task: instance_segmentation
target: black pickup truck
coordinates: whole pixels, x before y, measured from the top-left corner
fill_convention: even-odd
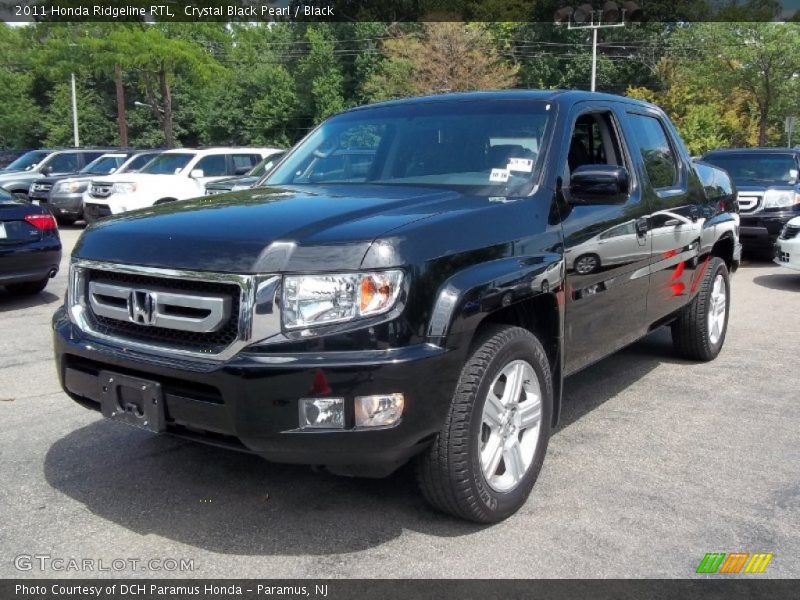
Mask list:
[[[724,170],[692,161],[665,113],[651,105],[617,96],[569,91],[510,91],[445,95],[388,102],[349,110],[325,121],[284,157],[260,188],[177,202],[99,221],[84,232],[72,255],[68,298],[52,320],[60,382],[74,401],[121,422],[254,453],[273,461],[314,465],[345,475],[385,476],[413,458],[423,494],[437,508],[476,522],[495,522],[511,515],[524,503],[540,470],[552,428],[559,421],[563,378],[669,323],[678,354],[693,360],[715,359],[724,342],[730,302],[729,274],[737,269],[740,257],[734,187]]]

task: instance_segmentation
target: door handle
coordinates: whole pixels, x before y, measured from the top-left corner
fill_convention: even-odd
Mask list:
[[[649,228],[648,218],[640,218],[635,220],[635,228],[637,235],[642,237],[646,236],[647,232]]]

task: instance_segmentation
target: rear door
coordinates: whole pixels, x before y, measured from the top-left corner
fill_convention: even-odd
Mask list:
[[[685,149],[673,136],[672,129],[661,112],[637,108],[628,112],[627,122],[637,158],[637,167],[642,184],[642,192],[652,210],[648,220],[653,252],[650,267],[650,288],[648,294],[648,321],[654,322],[683,307],[693,292],[692,286],[706,216],[703,189],[690,164]]]
[[[253,153],[235,153],[230,156],[231,163],[228,174],[232,176],[239,176],[247,174],[252,168],[262,160],[261,155]]]
[[[568,132],[562,142],[562,188],[567,208],[562,218],[567,276],[565,343],[566,373],[572,373],[638,338],[646,329],[646,303],[649,280],[648,267],[651,253],[650,238],[645,223],[650,210],[647,199],[643,197],[629,142],[621,125],[625,109],[612,102],[577,103],[569,115]],[[582,165],[605,164],[625,167],[630,175],[629,191],[625,199],[584,205],[569,201],[570,173]]]
[[[219,153],[221,154],[210,154],[203,157],[192,167],[192,171],[199,170],[203,171],[203,177],[193,179],[197,188],[197,195],[203,195],[205,190],[205,183],[229,176],[227,154]]]

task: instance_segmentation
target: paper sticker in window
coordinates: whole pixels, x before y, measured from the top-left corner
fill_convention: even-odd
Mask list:
[[[490,181],[495,182],[507,182],[509,177],[509,170],[505,169],[493,168],[490,174]]]
[[[509,171],[532,172],[533,164],[533,159],[523,158],[510,158],[506,169]]]

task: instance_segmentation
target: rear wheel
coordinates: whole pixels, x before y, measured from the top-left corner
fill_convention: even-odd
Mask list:
[[[547,357],[540,343],[532,333],[519,327],[491,326],[481,337],[462,371],[445,424],[431,446],[417,461],[417,476],[423,495],[434,507],[458,517],[481,523],[498,522],[512,515],[524,504],[540,471],[549,439],[552,410],[552,381]]]
[[[718,257],[711,257],[706,266],[698,293],[690,304],[684,308],[677,319],[672,325],[672,336],[674,347],[680,355],[688,359],[705,361],[714,360],[721,350],[726,335],[730,302],[730,288],[728,271],[724,261]]]
[[[6,285],[6,288],[10,294],[19,296],[28,295],[33,295],[39,293],[44,290],[48,282],[49,278],[45,278],[41,280]]]

